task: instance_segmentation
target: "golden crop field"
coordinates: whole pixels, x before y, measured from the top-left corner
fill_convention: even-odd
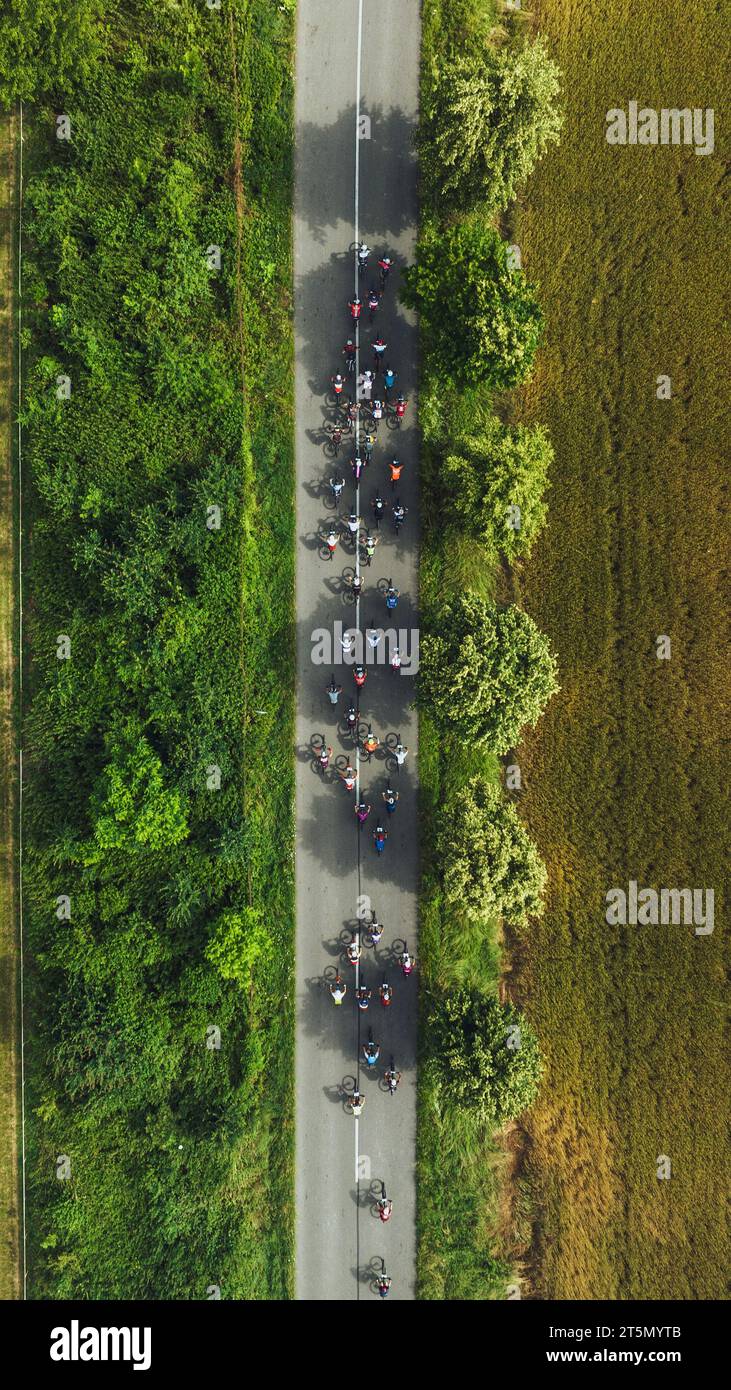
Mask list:
[[[546,915],[513,948],[512,995],[524,1005],[541,1039],[548,1066],[538,1104],[525,1119],[521,1156],[521,1210],[529,1196],[533,1235],[522,1251],[528,1286],[538,1298],[722,1298],[729,1243],[725,1221],[728,1058],[724,1045],[724,953],[729,925],[723,879],[728,784],[728,518],[724,420],[729,290],[727,140],[721,114],[729,37],[721,3],[697,7],[675,0],[535,0],[532,17],[564,72],[566,121],[560,146],[548,154],[532,178],[515,226],[526,272],[537,284],[547,327],[535,375],[520,397],[518,416],[548,424],[556,451],[547,527],[517,579],[520,599],[558,650],[562,688],[519,753],[525,788],[519,809],[550,870]],[[607,926],[605,894],[633,879],[642,887],[715,889],[715,928],[698,935],[690,925]],[[703,156],[690,145],[608,145],[605,114],[634,100],[643,108],[715,108],[715,149]],[[657,637],[670,637],[670,659],[658,658]],[[669,375],[671,398],[659,400],[657,381]],[[669,1180],[657,1176],[662,1158],[671,1160]]]

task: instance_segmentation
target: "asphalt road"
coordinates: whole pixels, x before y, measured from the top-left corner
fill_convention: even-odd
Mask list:
[[[295,282],[298,686],[296,811],[297,821],[296,1081],[297,1101],[297,1298],[312,1300],[377,1300],[372,1279],[382,1259],[393,1281],[390,1300],[415,1298],[415,1184],[417,973],[405,981],[394,957],[394,942],[405,941],[418,956],[416,923],[417,861],[416,786],[417,734],[411,674],[371,665],[359,703],[361,717],[389,747],[400,738],[410,751],[400,771],[388,751],[359,761],[359,791],[374,810],[359,833],[354,802],[332,766],[324,776],[313,765],[313,739],[330,745],[340,766],[355,758],[341,719],[355,688],[351,666],[343,664],[334,624],[405,629],[401,656],[414,651],[412,633],[417,627],[418,480],[416,431],[416,337],[414,321],[397,303],[398,268],[412,258],[416,224],[416,170],[412,144],[417,112],[420,21],[418,0],[299,0],[296,113]],[[352,445],[334,461],[325,454],[321,427],[334,414],[326,400],[332,374],[344,368],[341,349],[351,331],[347,304],[358,282],[353,243],[364,238],[378,256],[387,250],[397,260],[372,329],[365,311],[360,334],[360,369],[372,366],[371,338],[380,331],[408,404],[406,423],[398,432],[380,425],[374,456],[357,492],[349,464]],[[330,520],[326,481],[336,469],[347,479],[339,510],[344,519],[354,503],[368,525],[371,498],[378,488],[388,503],[397,495],[409,511],[398,537],[388,516],[371,566],[357,565],[353,546],[340,543],[332,561],[323,556],[318,536]],[[344,960],[344,943],[371,904],[386,929],[377,950],[364,948],[358,978],[374,990],[366,1014],[355,1005],[356,970]],[[370,1026],[382,1052],[375,1074],[368,1073],[359,1056]],[[363,1116],[355,1122],[343,1098],[356,1079],[367,1098]],[[395,1207],[386,1225],[376,1218],[373,1195],[383,1181]],[[339,967],[349,992],[340,1009],[331,1000],[327,982]],[[403,1077],[396,1096],[389,1095],[381,1078],[392,1056]],[[356,606],[342,575],[357,568],[364,577],[363,597]],[[391,494],[387,461],[396,455],[406,467],[397,494]],[[400,794],[397,810],[388,820],[381,798],[389,777]],[[383,856],[376,853],[371,834],[378,815],[390,833]],[[401,594],[395,613],[387,614],[382,588],[390,579]],[[384,976],[394,985],[394,1003],[386,1011],[378,1001],[378,988]],[[333,671],[344,692],[333,710],[324,691]],[[323,629],[335,644],[337,664],[322,651]],[[377,270],[360,282],[361,299],[377,278]],[[363,138],[357,139],[358,117],[367,117]]]

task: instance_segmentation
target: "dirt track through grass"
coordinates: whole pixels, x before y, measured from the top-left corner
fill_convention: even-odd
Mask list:
[[[14,718],[15,658],[14,634],[15,628],[14,464],[13,429],[14,408],[13,334],[16,215],[15,141],[17,122],[14,115],[0,115],[0,769],[0,1010],[0,1300],[20,1298],[19,1248],[20,1234],[18,1172],[19,1110],[17,907],[15,845],[15,815],[17,754]]]

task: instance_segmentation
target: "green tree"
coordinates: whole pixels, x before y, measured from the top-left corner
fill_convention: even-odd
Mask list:
[[[106,31],[100,20],[106,7],[105,0],[10,0],[0,23],[0,103],[7,107],[18,97],[29,100],[48,89],[58,90],[89,75],[99,58]]]
[[[488,918],[500,915],[516,925],[543,911],[541,899],[546,880],[545,866],[511,803],[505,800],[500,788],[475,777],[445,802],[437,839],[437,856],[443,867],[444,894],[447,903],[458,905],[475,917]]]
[[[464,988],[444,994],[433,1006],[429,1020],[430,1045],[443,1101],[447,1107],[453,1106],[468,1112],[494,1129],[499,1129],[531,1105],[537,1095],[542,1067],[537,1038],[522,1013],[511,1004],[501,1005],[497,998]]]
[[[551,695],[558,690],[556,659],[546,638],[527,614],[515,606],[500,608],[470,591],[444,604],[436,614],[430,630],[423,639],[417,701],[444,730],[485,745],[500,756],[517,743],[524,724],[535,725]]]
[[[541,38],[519,48],[486,49],[478,55],[463,55],[444,67],[419,139],[427,190],[435,202],[460,211],[469,211],[482,203],[490,214],[504,211],[549,145],[558,141],[563,119],[557,105],[560,88],[560,71]]]
[[[261,912],[253,907],[245,907],[236,911],[228,909],[218,918],[213,935],[206,948],[206,958],[216,967],[223,978],[236,981],[246,990],[251,986],[255,966],[271,958],[272,942]]]
[[[160,759],[142,734],[136,735],[130,727],[121,737],[110,737],[107,743],[108,761],[91,800],[91,807],[94,824],[94,846],[86,857],[86,864],[97,862],[106,850],[142,847],[152,850],[168,849],[184,840],[188,834],[187,813],[181,792],[166,785]]]
[[[531,370],[544,321],[533,288],[522,271],[509,267],[506,245],[495,228],[476,221],[453,224],[442,231],[428,227],[416,247],[416,263],[405,271],[401,295],[404,303],[421,314],[422,339],[432,360],[442,374],[463,387],[482,382],[493,388],[506,389],[523,382]]]
[[[543,498],[549,468],[553,460],[553,449],[547,432],[543,426],[505,426],[494,416],[479,433],[461,438],[443,461],[441,475],[447,510],[468,532],[484,542],[492,551],[499,552],[511,559],[528,553],[545,520],[547,510]]]

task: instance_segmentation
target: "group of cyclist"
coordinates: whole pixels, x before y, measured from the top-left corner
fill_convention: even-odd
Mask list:
[[[388,359],[387,333],[380,328],[382,302],[394,261],[385,252],[378,260],[379,284],[355,293],[347,304],[353,330],[342,350],[346,371],[336,371],[330,379],[331,399],[337,409],[337,417],[328,428],[330,453],[337,455],[345,438],[353,438],[353,452],[350,464],[356,485],[356,502],[345,520],[338,513],[346,482],[337,470],[328,480],[329,493],[336,509],[336,518],[321,537],[331,560],[341,539],[348,541],[365,568],[369,567],[380,539],[380,527],[387,505],[379,488],[371,500],[372,525],[365,526],[357,508],[358,486],[366,468],[372,464],[378,428],[384,417],[392,428],[401,426],[408,403],[397,385],[397,374]],[[358,756],[367,761],[379,753],[382,744],[369,723],[363,730],[357,703],[369,673],[360,661],[352,666],[355,691],[344,716],[345,730],[352,736]],[[400,798],[389,777],[379,796],[372,833],[375,853],[383,854],[389,834],[388,825],[397,808]],[[347,793],[354,798],[353,810],[360,832],[375,809],[360,788],[356,757],[335,770]],[[368,1011],[375,991],[358,974],[362,945],[360,929],[347,944],[345,956],[348,965],[354,967],[355,981],[351,992],[360,1016]],[[359,328],[366,310],[375,334],[371,340],[372,363],[359,369]],[[370,1072],[377,1068],[382,1050],[371,1029],[361,1048],[361,1063]],[[403,476],[404,462],[395,454],[385,460],[392,494],[396,493]],[[362,935],[366,944],[377,949],[384,929],[374,913]],[[362,241],[356,247],[359,284],[368,277],[371,249]],[[402,1076],[392,1057],[382,1076],[389,1094],[396,1094]],[[363,594],[365,580],[357,562],[355,572],[344,579],[356,604]],[[384,974],[376,992],[383,1010],[393,1007],[394,987]],[[329,987],[334,1005],[341,1006],[349,988],[338,970]],[[347,1098],[348,1109],[357,1120],[367,1102],[357,1083]],[[389,506],[396,535],[406,520],[407,510],[396,495]],[[393,1204],[383,1185],[376,1205],[381,1222],[391,1220]],[[323,774],[329,770],[334,750],[324,741],[316,751],[316,763]],[[385,633],[371,620],[365,635],[370,650],[375,653]],[[331,706],[335,709],[344,690],[333,675],[325,690]],[[405,942],[397,960],[405,980],[415,967]],[[397,607],[399,592],[390,579],[383,593],[387,612]],[[384,1267],[376,1279],[378,1295],[386,1298],[392,1282]],[[400,740],[390,752],[400,771],[409,750]],[[390,670],[398,675],[403,661],[397,645],[389,655]],[[355,645],[352,632],[341,636],[343,655],[350,655]],[[353,379],[356,389],[352,396],[347,392],[348,378]]]

